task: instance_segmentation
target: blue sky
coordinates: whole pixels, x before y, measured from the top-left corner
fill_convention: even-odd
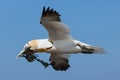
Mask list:
[[[1,55],[0,58],[0,80],[53,80],[106,80],[120,80],[120,52],[119,54],[120,46],[119,48],[120,42],[120,1],[118,0],[1,0],[0,3],[0,38],[1,36],[0,45],[1,43],[0,50]],[[37,62],[29,63],[24,59],[23,58],[19,59],[16,59],[16,56],[20,51],[25,43],[30,40],[34,39],[43,38],[47,38],[48,36],[47,32],[39,23],[41,13],[43,6],[54,8],[56,10],[62,15],[61,17],[62,21],[68,25],[71,30],[71,34],[75,39],[88,43],[92,45],[103,47],[107,52],[107,54],[103,55],[99,55],[95,54],[91,55],[80,54],[72,55],[70,59],[71,68],[68,71],[64,72],[56,71],[51,68],[53,67],[49,67],[45,69],[42,65]],[[46,60],[44,61],[48,61],[49,55],[47,54],[40,54],[40,58]]]

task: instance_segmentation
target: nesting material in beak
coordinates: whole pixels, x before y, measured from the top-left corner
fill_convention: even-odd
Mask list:
[[[50,64],[46,62],[44,62],[44,61],[37,58],[39,56],[33,53],[35,53],[35,52],[29,49],[31,48],[27,46],[29,45],[25,45],[25,46],[22,51],[18,54],[17,58],[22,57],[24,57],[28,62],[32,62],[36,60],[37,61],[41,63],[45,68],[49,66]]]

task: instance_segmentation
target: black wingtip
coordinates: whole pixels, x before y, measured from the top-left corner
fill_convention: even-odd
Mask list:
[[[54,70],[59,71],[67,71],[69,69],[70,65],[69,64],[63,65],[56,65],[56,64],[52,62],[51,65],[52,66]]]
[[[53,17],[53,18],[51,18],[50,20],[61,21],[60,17],[61,15],[56,11],[53,8],[47,7],[47,8],[45,6],[43,7],[42,15],[41,15],[41,20],[43,17]],[[42,21],[40,20],[40,24],[42,24]],[[49,20],[49,19],[48,20]]]
[[[44,15],[46,11],[45,10],[45,5],[43,8],[42,15],[43,17],[43,13]]]
[[[61,71],[67,71],[69,69],[70,65],[68,59],[64,58],[59,58],[60,62],[56,60],[54,61],[50,59],[51,63],[50,63],[54,70]]]
[[[48,7],[46,11],[46,12],[50,10],[50,7]]]
[[[44,5],[43,10],[45,13],[45,7]]]

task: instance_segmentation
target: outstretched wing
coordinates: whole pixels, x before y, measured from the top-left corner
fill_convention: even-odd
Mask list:
[[[67,26],[61,22],[60,15],[60,14],[52,9],[51,10],[49,6],[47,9],[44,7],[43,8],[42,14],[40,22],[47,30],[49,35],[49,39],[52,41],[55,40],[68,39],[72,37],[69,35],[69,30]]]
[[[63,54],[51,53],[50,59],[49,59],[51,62],[52,67],[56,70],[66,71],[70,66],[69,63],[69,59],[68,61],[70,54]]]

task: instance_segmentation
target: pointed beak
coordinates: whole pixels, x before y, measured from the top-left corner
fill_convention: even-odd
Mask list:
[[[29,62],[35,61],[33,60],[37,58],[36,57],[34,54],[35,52],[29,49],[31,48],[27,46],[28,47],[25,46],[21,52],[17,55],[17,58],[22,57],[23,57]]]
[[[28,44],[26,44],[22,50],[17,56],[17,58],[21,57],[25,57],[28,61],[32,60],[32,54],[36,53],[35,52],[31,50]]]
[[[17,58],[23,57],[26,52],[26,49],[24,49],[17,55],[16,59]]]
[[[16,58],[23,57],[25,53],[26,55],[27,53],[27,51],[29,47],[28,48],[28,44],[25,44],[22,50],[17,56]]]
[[[25,52],[25,50],[22,50],[17,56],[16,58],[23,57],[23,55]]]

